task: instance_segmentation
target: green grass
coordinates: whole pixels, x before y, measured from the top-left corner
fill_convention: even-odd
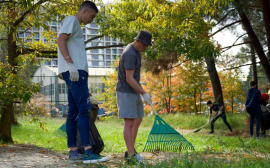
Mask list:
[[[174,161],[158,163],[150,166],[155,167],[169,167],[173,165],[176,167],[219,167],[223,164],[223,167],[261,167],[266,161],[268,165],[270,160],[259,160],[258,154],[262,155],[269,158],[270,144],[269,138],[257,140],[257,139],[244,138],[238,135],[232,136],[223,136],[229,132],[228,129],[220,118],[215,125],[216,134],[213,137],[206,134],[209,129],[209,127],[195,134],[191,133],[183,136],[195,146],[195,152],[186,156],[189,158],[182,158]],[[65,121],[65,119],[45,118],[40,118],[42,121],[47,123],[46,128],[49,131],[43,131],[35,124],[30,124],[27,122],[31,119],[27,117],[19,117],[18,120],[20,124],[19,126],[12,126],[12,136],[15,143],[21,143],[34,144],[38,146],[50,149],[63,154],[68,154],[68,150],[66,143],[66,138],[61,138],[55,135],[54,131],[58,129]],[[123,125],[124,123],[122,119],[115,118],[113,119],[101,122],[95,122],[105,144],[103,154],[123,153],[126,149],[123,137]],[[178,114],[173,116],[167,115],[163,115],[161,116],[168,124],[177,129],[195,129],[203,125],[207,120],[207,116],[199,116],[184,114]],[[136,142],[136,150],[141,153],[153,124],[154,116],[149,117],[145,117],[143,122],[139,130]],[[246,114],[227,114],[228,121],[232,126],[233,129],[241,130],[246,129]],[[230,160],[224,159],[216,159],[220,157],[212,157],[225,154],[238,155],[232,158],[239,158]],[[247,159],[250,157],[256,159]],[[208,160],[207,164],[204,160]]]
[[[188,114],[182,113],[184,114],[168,115],[160,115],[162,118],[164,120],[170,125],[174,128],[179,129],[196,129],[200,127],[205,124],[208,120],[208,116],[203,114],[204,115],[198,115]],[[230,114],[226,114],[227,120],[231,126],[232,128],[236,128],[241,130],[246,128],[245,124],[247,117],[247,113],[238,113],[234,114],[228,113]],[[143,123],[142,122],[142,127],[147,127],[151,128],[153,124],[154,119],[154,115],[150,116],[152,117],[145,117]],[[227,130],[228,129],[224,123],[222,119],[218,119],[215,123],[215,129],[223,130]],[[210,128],[209,124],[206,128]]]

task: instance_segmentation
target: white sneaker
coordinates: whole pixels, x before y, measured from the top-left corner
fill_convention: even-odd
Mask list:
[[[138,160],[144,160],[146,158],[138,153],[135,153],[136,157],[140,159]]]

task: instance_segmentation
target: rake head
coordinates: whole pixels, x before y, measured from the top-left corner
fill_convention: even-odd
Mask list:
[[[194,149],[193,145],[189,142],[180,134],[163,120],[163,119],[156,115],[153,127],[149,135],[145,146],[143,151],[147,151],[152,152],[159,150],[157,151],[178,151],[182,149],[193,150],[195,150]]]
[[[60,126],[54,133],[55,135],[66,138],[67,137],[66,130],[66,122]]]

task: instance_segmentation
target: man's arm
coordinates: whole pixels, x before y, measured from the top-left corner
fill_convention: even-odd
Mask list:
[[[66,43],[70,35],[71,34],[60,34],[57,41],[58,46],[61,53],[63,57],[66,61],[68,64],[70,76],[70,80],[74,82],[78,81],[79,79],[79,73],[72,60],[69,54],[68,47],[67,48],[67,43]]]
[[[67,45],[67,43],[66,43],[70,36],[70,34],[59,34],[59,36],[57,40],[57,43],[60,51],[62,55],[63,56],[67,63],[73,63],[72,59],[70,58],[66,59],[67,55],[68,56],[70,57]]]
[[[134,76],[134,70],[128,69],[126,71],[126,80],[129,85],[136,91],[140,94],[143,95],[146,93],[136,80],[135,80],[133,76]]]

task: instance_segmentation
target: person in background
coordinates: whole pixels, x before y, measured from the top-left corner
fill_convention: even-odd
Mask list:
[[[269,108],[267,107],[269,96],[269,95],[265,93],[261,93],[262,100],[262,104],[261,108],[262,112],[266,112],[267,112]],[[266,136],[266,129],[264,129],[263,117],[264,117],[263,113],[262,113],[261,124],[261,136]]]
[[[247,99],[246,103],[251,101],[252,111],[249,115],[249,126],[250,136],[252,139],[253,135],[253,127],[254,121],[256,124],[256,137],[259,137],[260,133],[261,121],[261,107],[262,99],[260,91],[256,88],[256,83],[255,81],[251,81],[250,84],[250,88],[247,93]]]
[[[216,120],[220,117],[222,118],[224,122],[232,133],[232,129],[229,123],[227,122],[225,112],[224,106],[218,103],[212,103],[212,102],[210,99],[207,103],[207,106],[210,107],[209,119],[209,123],[211,121],[211,132],[207,133],[209,134],[213,134],[214,132],[214,124]],[[211,120],[211,116],[213,111],[217,112],[216,113],[213,118],[212,121]]]

